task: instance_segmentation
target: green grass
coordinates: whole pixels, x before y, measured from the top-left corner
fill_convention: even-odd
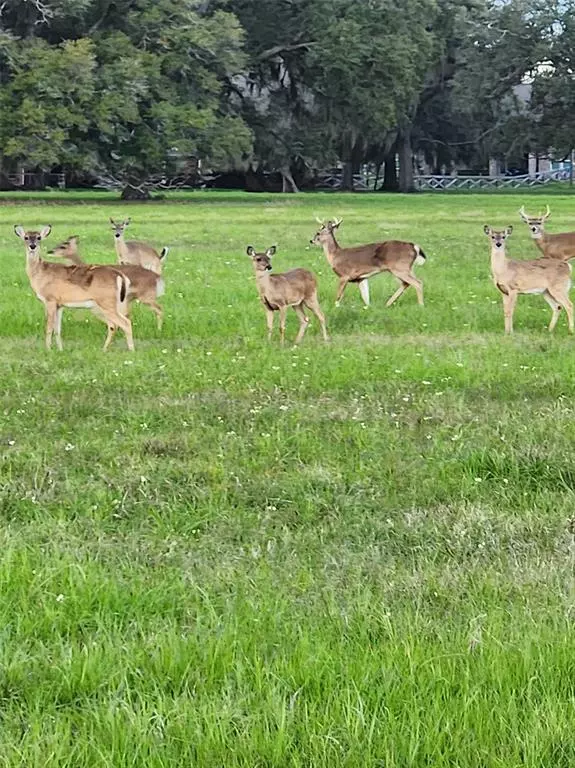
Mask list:
[[[6,198],[0,206],[0,245],[2,249],[0,479],[0,766],[147,767],[186,766],[381,766],[570,767],[575,763],[575,540],[568,527],[575,510],[575,344],[562,317],[553,337],[546,332],[550,310],[540,297],[519,297],[514,338],[504,338],[501,300],[490,279],[485,223],[516,226],[508,247],[517,258],[537,255],[516,210],[541,207],[541,195],[289,196],[195,193],[186,200],[124,206],[108,198],[67,204],[48,195],[24,202]],[[78,233],[86,260],[114,261],[109,215],[132,215],[133,236],[172,247],[166,268],[165,330],[159,335],[150,311],[133,308],[136,353],[130,356],[119,333],[109,354],[101,353],[106,327],[83,310],[64,313],[64,353],[43,349],[43,310],[27,283],[23,246],[11,229],[53,224],[49,245]],[[350,286],[338,311],[332,306],[337,282],[319,250],[307,247],[317,216],[342,215],[341,241],[348,244],[388,238],[416,240],[429,257],[416,271],[423,280],[427,306],[419,308],[411,289],[389,310],[383,305],[396,286],[388,274],[372,280],[372,308],[363,312],[357,288]],[[278,244],[275,269],[305,266],[317,272],[332,343],[323,345],[315,320],[297,351],[265,342],[265,323],[245,247]],[[554,195],[550,231],[575,229],[572,198]],[[289,339],[297,332],[295,315],[288,320]]]

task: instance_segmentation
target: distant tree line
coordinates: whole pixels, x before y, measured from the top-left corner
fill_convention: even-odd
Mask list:
[[[318,170],[342,164],[341,188],[352,189],[354,172],[368,162],[380,172],[385,189],[412,190],[415,156],[439,172],[456,164],[482,168],[492,156],[512,165],[531,152],[566,156],[575,146],[575,0],[193,0],[2,0],[0,7],[0,182],[20,170],[60,170],[79,182],[103,176],[133,190],[152,178],[169,178],[201,169],[253,176],[274,172],[286,191],[311,183]]]

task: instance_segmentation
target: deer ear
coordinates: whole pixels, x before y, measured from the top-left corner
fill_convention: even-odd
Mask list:
[[[484,233],[489,236],[491,233],[491,228],[487,225],[485,225],[484,228]]]
[[[269,257],[273,256],[276,252],[277,249],[275,245],[273,246],[272,246],[266,250],[266,255]]]
[[[124,226],[127,227],[131,222],[131,216],[124,221]]]
[[[14,226],[14,231],[17,236],[23,239],[25,235],[25,231],[23,227],[19,225],[15,225],[17,226]]]
[[[112,226],[116,226],[114,219],[111,217],[110,216],[109,220],[112,225]]]
[[[509,225],[506,230],[506,234],[509,236],[512,234],[513,230],[513,226],[511,225]]]
[[[51,225],[46,225],[41,229],[40,233],[40,237],[43,239],[49,236],[51,232]]]
[[[247,247],[246,252],[248,256],[252,256],[255,254],[255,250],[251,245]]]

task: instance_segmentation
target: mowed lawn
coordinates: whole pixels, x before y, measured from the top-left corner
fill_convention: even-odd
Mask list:
[[[489,244],[482,225],[514,225],[509,255],[530,259],[538,254],[516,212],[551,207],[550,232],[575,229],[575,197],[552,195],[261,195],[198,193],[176,200],[126,206],[104,195],[83,200],[72,194],[0,200],[1,291],[0,552],[0,766],[126,767],[411,766],[572,766],[575,762],[575,540],[569,521],[575,514],[575,345],[563,315],[553,336],[547,332],[550,309],[540,296],[519,297],[513,338],[504,338],[501,300],[489,276]],[[128,353],[121,333],[104,355],[105,326],[83,309],[64,311],[64,353],[45,351],[43,309],[28,285],[23,244],[13,235],[13,225],[54,227],[46,248],[76,233],[86,261],[115,261],[109,217],[133,217],[129,235],[171,248],[166,266],[165,327],[161,334],[149,309],[134,307],[135,354]],[[372,308],[364,312],[356,286],[349,286],[340,309],[333,307],[337,281],[320,250],[308,245],[317,228],[315,217],[343,216],[339,237],[343,245],[393,238],[418,241],[429,259],[415,271],[424,283],[425,307],[418,307],[412,288],[389,310],[384,304],[397,285],[389,274],[371,280]],[[265,320],[245,247],[277,245],[276,271],[302,265],[316,272],[332,342],[324,346],[314,319],[300,348],[266,343]],[[298,320],[290,313],[287,338],[294,339]]]

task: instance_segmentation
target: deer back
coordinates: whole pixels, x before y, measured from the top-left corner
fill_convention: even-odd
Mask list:
[[[296,305],[309,298],[316,292],[317,286],[316,277],[308,270],[300,268],[283,273],[265,275],[260,280],[262,298],[273,308]]]
[[[521,292],[541,292],[550,287],[570,285],[571,273],[571,268],[569,264],[559,260],[544,257],[539,259],[527,261],[507,260],[505,273],[496,277],[499,282],[512,289]]]

